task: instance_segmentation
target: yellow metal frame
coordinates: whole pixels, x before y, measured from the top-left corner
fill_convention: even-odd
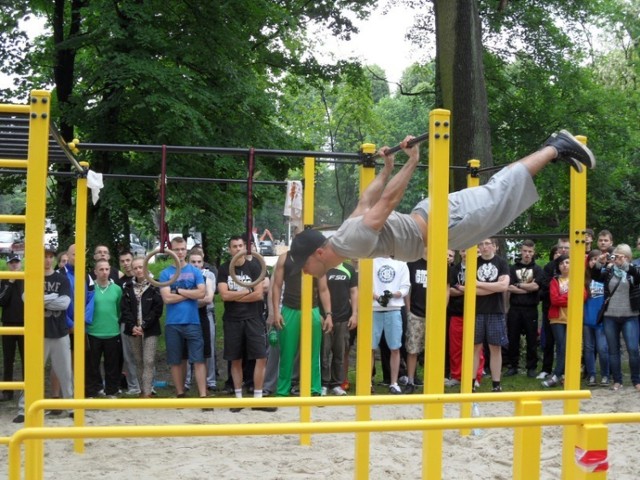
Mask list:
[[[35,90],[30,93],[29,105],[0,105],[0,112],[5,113],[28,114],[29,122],[27,160],[0,159],[0,167],[26,169],[26,214],[17,216],[4,215],[2,219],[14,223],[23,223],[25,227],[25,249],[24,272],[0,272],[0,278],[19,278],[25,280],[24,298],[25,308],[24,314],[25,324],[23,331],[14,330],[12,334],[22,334],[30,340],[25,342],[25,358],[29,358],[25,371],[25,382],[3,382],[3,388],[12,389],[24,388],[26,410],[36,401],[42,398],[44,393],[44,324],[42,320],[44,305],[42,281],[44,277],[43,244],[44,228],[46,212],[46,186],[48,159],[50,112],[50,93],[42,90]],[[27,472],[38,472],[43,463],[42,440],[34,440],[26,443]],[[31,417],[28,427],[37,427],[43,424],[43,415],[41,411],[38,415]],[[0,334],[8,334],[8,330],[0,328]]]
[[[564,389],[580,389],[580,372],[582,341],[584,299],[585,257],[586,209],[586,186],[587,174],[585,169],[580,173],[571,167],[570,172],[570,253],[569,291],[568,300],[566,347],[565,376]],[[577,427],[568,425],[563,432],[563,447],[562,478],[566,480],[573,479],[578,475],[578,469],[574,457],[574,450],[577,440]],[[564,404],[564,414],[578,414],[580,410],[580,403],[576,400],[566,400]],[[587,139],[583,136],[577,136],[578,140],[586,145]]]
[[[302,279],[300,346],[300,396],[311,397],[311,374],[312,368],[311,351],[312,339],[313,278],[309,275],[303,274]],[[315,159],[310,157],[304,157],[304,175],[305,181],[303,211],[303,221],[305,228],[313,226],[315,199]],[[311,422],[311,410],[309,406],[300,405],[300,422]],[[300,440],[301,445],[311,445],[311,436],[307,433],[301,433]]]
[[[370,396],[372,292],[372,259],[361,259],[359,269],[359,330],[356,397],[311,398],[311,350],[305,347],[312,342],[311,315],[311,277],[303,275],[301,342],[301,398],[229,399],[84,400],[84,313],[85,275],[77,275],[75,294],[75,399],[44,400],[44,325],[41,321],[44,304],[40,279],[44,277],[42,242],[45,217],[50,95],[44,91],[32,91],[29,105],[0,105],[1,113],[28,113],[30,118],[28,160],[0,159],[0,167],[27,169],[27,215],[0,215],[0,222],[26,224],[25,272],[0,272],[0,277],[30,280],[25,282],[25,327],[0,327],[0,334],[29,335],[25,353],[31,360],[25,369],[25,382],[0,382],[0,389],[25,389],[26,418],[25,427],[0,442],[9,445],[9,474],[12,479],[20,476],[20,445],[25,444],[25,473],[27,478],[43,478],[43,439],[73,438],[76,452],[83,452],[85,438],[116,438],[158,436],[301,434],[301,444],[310,445],[312,433],[356,433],[354,474],[357,479],[369,477],[370,432],[423,430],[423,478],[441,477],[443,429],[459,429],[465,434],[472,428],[514,428],[514,478],[537,478],[539,474],[541,426],[564,425],[563,448],[563,478],[605,478],[607,473],[586,473],[576,467],[573,456],[576,444],[586,450],[607,450],[607,423],[640,423],[640,413],[628,413],[579,415],[579,401],[590,397],[590,392],[579,390],[579,362],[582,328],[582,297],[580,288],[570,290],[567,344],[567,371],[564,391],[548,392],[471,393],[474,322],[465,322],[463,356],[462,393],[444,395],[442,381],[445,330],[446,266],[450,133],[450,111],[436,109],[430,113],[429,185],[430,201],[427,257],[430,273],[428,288],[426,345],[429,356],[425,373],[425,394],[406,396]],[[299,406],[302,420],[298,424],[210,425],[187,425],[127,427],[84,427],[84,409],[167,408],[257,406],[258,401],[262,406]],[[571,285],[583,285],[584,253],[586,175],[571,171]],[[402,405],[424,404],[423,419],[383,421],[370,421],[371,405]],[[356,421],[311,423],[311,406],[356,405]],[[76,248],[79,253],[86,250],[87,178],[78,179],[76,203]],[[516,417],[470,418],[471,402],[515,401]],[[305,158],[304,173],[306,179],[304,225],[313,225],[315,165],[314,158]],[[75,408],[75,427],[43,428],[44,408]],[[546,400],[563,400],[565,405],[563,415],[542,416],[542,402]],[[444,403],[461,403],[461,419],[443,419]],[[360,189],[364,190],[375,177],[375,168],[361,166]],[[469,294],[465,299],[465,317],[472,317],[475,309],[475,296]],[[467,272],[475,270],[476,256],[474,246],[467,254]],[[85,257],[81,254],[76,256],[76,272],[85,272]],[[475,275],[469,275],[466,282],[466,290],[475,290]],[[365,144],[362,150],[367,155],[375,152],[375,145]],[[478,185],[478,180],[469,178],[469,187]],[[473,159],[471,166],[480,165]]]
[[[358,259],[358,340],[356,344],[356,396],[361,397],[371,396],[372,351],[371,347],[373,336],[372,328],[373,308],[372,304],[373,284],[373,259]],[[368,478],[369,474],[370,452],[370,432],[358,432],[355,439],[355,455],[354,478]],[[361,164],[360,169],[360,195],[375,178],[375,167]],[[361,405],[356,408],[356,420],[362,422],[371,421],[371,410],[369,405]],[[371,155],[375,153],[376,148],[374,144],[363,144],[361,148],[362,154]]]
[[[461,374],[461,392],[466,393],[472,393],[472,384],[477,372],[473,371],[474,359],[474,344],[476,305],[476,295],[464,295],[462,356],[461,363],[462,367]],[[475,273],[477,270],[477,246],[474,245],[466,250],[465,265],[465,292],[475,292],[477,284],[477,277]],[[470,418],[472,414],[472,403],[466,403],[460,405],[460,416],[463,418]],[[469,173],[467,174],[467,187],[471,188],[479,186],[480,178]],[[480,160],[473,159],[468,161],[468,168],[473,169],[480,169]],[[471,430],[463,430],[459,433],[463,435],[469,435]]]
[[[446,328],[446,303],[441,300],[447,298],[447,283],[448,217],[448,195],[450,160],[450,110],[437,109],[430,112],[429,121],[429,176],[428,180],[429,204],[427,236],[427,261],[428,277],[426,310],[425,351],[427,353],[424,378],[425,394],[442,394],[444,389],[443,381]],[[437,478],[441,476],[442,462],[442,448],[443,432],[438,430],[431,430],[423,432],[423,452],[422,473],[424,478]],[[424,419],[441,419],[444,415],[443,404],[427,404],[423,410]]]

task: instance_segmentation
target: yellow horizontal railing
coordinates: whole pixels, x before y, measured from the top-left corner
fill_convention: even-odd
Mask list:
[[[25,279],[25,272],[21,271],[0,271],[0,279],[8,279],[21,280]]]
[[[0,167],[5,168],[12,168],[27,169],[28,165],[28,161],[26,160],[19,160],[0,158]]]
[[[21,327],[12,327],[0,326],[0,336],[5,335],[24,335],[24,327],[20,326]]]
[[[168,437],[272,435],[311,434],[325,434],[371,432],[417,431],[452,430],[479,428],[501,428],[622,423],[640,423],[640,413],[612,413],[603,414],[548,415],[511,417],[422,419],[406,420],[322,422],[231,424],[139,426],[134,427],[128,426],[114,427],[110,426],[92,427],[49,427],[23,428],[14,433],[9,442],[9,480],[20,479],[20,451],[22,443],[27,440],[44,439]],[[192,399],[193,405],[205,406],[213,400]],[[257,399],[253,404],[265,403],[263,399]]]
[[[6,381],[2,381],[4,382],[0,382],[0,390],[23,390],[25,386],[25,385],[24,381],[12,381],[10,382]]]
[[[591,399],[590,390],[561,390],[552,391],[502,392],[498,395],[494,393],[442,394],[418,394],[402,396],[391,395],[324,397],[300,397],[228,398],[180,398],[144,399],[140,398],[124,399],[45,399],[35,401],[27,411],[26,418],[28,424],[30,418],[36,416],[40,411],[48,409],[138,409],[201,408],[226,408],[237,407],[246,408],[257,407],[344,406],[367,405],[396,405],[475,402],[513,402],[527,400],[544,400]]]
[[[554,391],[503,392],[498,395],[493,393],[445,394],[419,394],[402,396],[388,395],[328,397],[290,397],[238,398],[211,398],[201,399],[197,398],[179,399],[173,398],[155,399],[44,399],[35,401],[27,410],[25,421],[27,426],[33,425],[37,416],[41,411],[49,409],[98,409],[102,410],[115,409],[171,409],[180,408],[283,407],[318,406],[397,405],[472,402],[514,402],[530,400],[560,401],[568,399],[590,399],[592,393],[588,390],[575,390],[569,391]],[[7,444],[10,437],[0,437],[0,444]]]
[[[0,113],[21,114],[29,114],[31,110],[30,105],[24,105],[4,104],[0,104]]]
[[[24,215],[9,215],[3,214],[5,215],[0,215],[0,223],[15,224],[24,224],[26,221],[26,216]]]

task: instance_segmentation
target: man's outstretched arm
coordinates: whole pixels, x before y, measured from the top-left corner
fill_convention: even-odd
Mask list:
[[[384,155],[382,150],[388,147],[383,147],[379,152],[381,157],[384,159],[384,167],[380,171],[373,181],[369,184],[361,195],[356,208],[349,217],[349,218],[363,215],[374,205],[379,201],[386,184],[393,170],[394,164],[394,155]]]
[[[406,143],[415,137],[407,136],[401,144],[402,148],[409,157],[407,161],[400,170],[388,183],[384,189],[378,201],[365,212],[363,216],[363,224],[375,230],[380,231],[391,213],[401,201],[407,186],[419,161],[419,148],[418,144],[408,148]],[[383,147],[380,151],[383,156],[387,147]],[[385,163],[387,157],[385,155]]]

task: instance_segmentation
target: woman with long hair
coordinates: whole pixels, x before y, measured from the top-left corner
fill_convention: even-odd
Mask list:
[[[562,384],[565,370],[566,346],[566,336],[568,315],[569,275],[570,263],[568,255],[563,254],[555,259],[558,273],[551,281],[549,289],[550,294],[549,320],[556,346],[556,364],[552,375],[542,382],[542,387],[554,387]],[[587,291],[581,283],[580,286],[583,290],[585,300]]]

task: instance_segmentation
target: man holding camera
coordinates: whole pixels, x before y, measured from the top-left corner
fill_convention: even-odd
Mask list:
[[[408,293],[411,285],[409,271],[406,263],[389,258],[378,257],[373,260],[373,333],[372,356],[378,347],[383,331],[390,350],[390,372],[391,382],[389,388],[389,394],[399,394],[403,392],[397,384],[400,364],[400,349],[403,335],[401,309],[404,304],[404,298]]]

